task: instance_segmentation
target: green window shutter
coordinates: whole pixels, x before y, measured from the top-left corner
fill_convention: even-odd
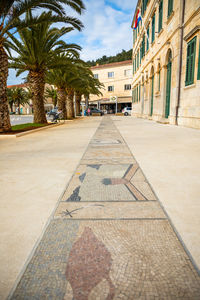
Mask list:
[[[170,16],[173,10],[173,0],[168,0],[168,18]]]
[[[155,13],[152,18],[152,44],[154,42],[155,38]]]
[[[161,0],[160,4],[159,5],[159,19],[158,32],[160,32],[162,28],[162,24],[163,14],[163,0]]]
[[[142,53],[142,43],[140,46],[140,64],[141,66]]]
[[[160,91],[160,84],[161,74],[161,70],[159,70],[159,80],[158,91]]]
[[[149,47],[149,28],[148,26],[147,33],[147,37],[148,35],[147,42],[146,51],[148,51]]]
[[[199,44],[199,53],[198,62],[198,66],[197,79],[200,80],[200,41]]]
[[[135,57],[135,73],[137,69],[136,60],[136,55]]]
[[[186,73],[185,86],[190,85],[194,83],[194,78],[195,64],[196,46],[196,37],[195,37],[188,43],[187,50],[186,68]]]
[[[140,103],[141,91],[141,86],[139,84],[139,101]]]

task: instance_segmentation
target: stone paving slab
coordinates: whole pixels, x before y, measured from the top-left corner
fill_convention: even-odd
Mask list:
[[[77,300],[118,299],[200,299],[200,280],[185,252],[167,220],[95,221],[72,221],[64,219],[56,219],[51,222],[44,236],[11,299],[25,300],[36,299]]]
[[[125,146],[115,146],[110,147],[104,147],[103,149],[99,149],[99,147],[90,147],[83,157],[83,159],[96,159],[98,156],[98,159],[105,159],[103,160],[110,159],[118,159],[119,163],[120,163],[121,158],[132,158],[132,155],[128,148]]]
[[[60,218],[75,219],[147,219],[145,218],[154,219],[158,219],[162,218],[166,219],[166,216],[160,206],[158,202],[154,201],[149,201],[147,202],[124,202],[120,203],[114,202],[93,202],[89,203],[81,202],[61,202],[58,207],[55,213],[55,218]]]

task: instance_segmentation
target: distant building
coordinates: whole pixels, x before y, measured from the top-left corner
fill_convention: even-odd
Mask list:
[[[117,103],[117,110],[120,111],[127,106],[131,106],[132,102],[131,92],[132,70],[132,60],[127,60],[129,61],[118,62],[90,67],[93,73],[95,78],[98,78],[100,82],[104,84],[105,88],[101,90],[103,96],[99,96],[92,95],[90,96],[89,105],[97,107],[107,111],[111,113],[116,111],[116,101]]]
[[[195,128],[200,128],[200,0],[139,0],[137,6],[133,20],[132,26],[133,28],[138,8],[140,8],[142,15],[142,21],[136,30],[133,30],[133,74],[132,87],[133,107],[132,112],[135,116],[152,119],[160,122],[174,124],[182,125]]]

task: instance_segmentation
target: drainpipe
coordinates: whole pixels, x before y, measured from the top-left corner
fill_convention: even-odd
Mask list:
[[[178,94],[176,110],[175,125],[178,125],[178,116],[180,104],[181,87],[181,82],[182,66],[182,62],[183,46],[183,41],[184,25],[185,8],[185,0],[183,0],[182,13],[181,35],[180,53],[179,68],[179,72],[178,89]]]

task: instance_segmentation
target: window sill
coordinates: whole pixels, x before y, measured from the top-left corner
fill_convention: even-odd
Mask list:
[[[160,37],[160,36],[164,30],[163,31],[163,27],[158,33],[158,37]]]
[[[193,88],[197,85],[193,83],[193,84],[188,85],[184,87],[184,90],[191,89],[189,88]]]
[[[170,15],[168,17],[166,24],[168,25],[173,17],[174,15],[174,11],[172,11]]]
[[[155,93],[155,97],[159,97],[161,95],[160,91],[159,91]]]

